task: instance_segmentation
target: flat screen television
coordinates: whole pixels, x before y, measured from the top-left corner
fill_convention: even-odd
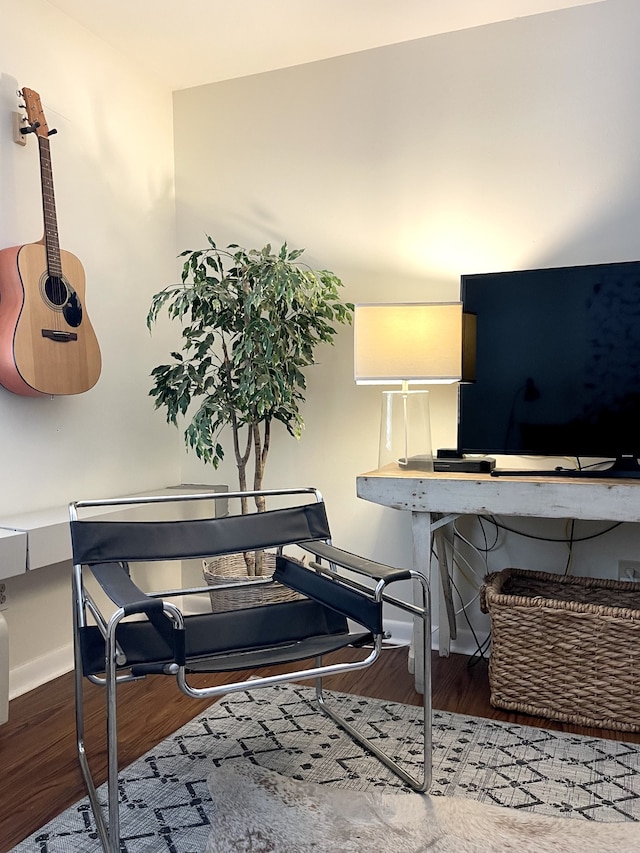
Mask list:
[[[640,261],[467,275],[461,276],[461,299],[464,311],[476,315],[476,381],[459,387],[458,452],[462,454],[513,454],[521,456],[569,457],[585,464],[586,470],[573,470],[561,460],[545,474],[640,477]],[[587,468],[594,458],[612,460],[607,470]]]

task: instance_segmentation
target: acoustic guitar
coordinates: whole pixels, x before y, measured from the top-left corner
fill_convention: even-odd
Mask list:
[[[48,129],[39,96],[35,91],[24,87],[22,94],[24,98],[28,124],[21,132],[35,134],[38,140],[44,221],[44,237],[38,242],[0,250],[0,384],[13,393],[26,396],[79,394],[92,388],[98,380],[101,370],[101,355],[97,339],[85,308],[85,274],[80,260],[69,252],[60,249],[57,224],[49,139],[56,131]]]

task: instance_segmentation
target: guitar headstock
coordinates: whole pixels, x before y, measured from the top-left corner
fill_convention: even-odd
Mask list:
[[[23,133],[35,132],[38,136],[46,138],[56,131],[54,130],[50,131],[47,125],[39,94],[31,89],[24,87],[21,92],[25,102],[24,107],[26,111],[29,128],[23,129]]]

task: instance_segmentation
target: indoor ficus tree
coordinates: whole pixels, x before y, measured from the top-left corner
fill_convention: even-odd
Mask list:
[[[171,353],[171,361],[152,370],[154,406],[165,409],[167,421],[178,426],[178,416],[186,417],[185,442],[200,459],[216,467],[225,455],[220,436],[225,427],[230,427],[240,490],[261,490],[270,444],[272,422],[280,421],[292,436],[299,438],[304,424],[300,409],[306,387],[304,369],[314,363],[314,350],[320,343],[333,343],[337,324],[351,323],[354,305],[339,300],[340,279],[328,270],[313,270],[299,260],[304,250],[283,246],[276,253],[268,243],[264,248],[247,250],[233,243],[221,250],[209,236],[207,249],[183,251],[182,283],[168,286],[153,297],[147,320],[149,330],[164,307],[170,318],[182,322],[182,349]],[[256,499],[257,511],[264,511],[264,499]],[[241,512],[249,511],[245,500]]]

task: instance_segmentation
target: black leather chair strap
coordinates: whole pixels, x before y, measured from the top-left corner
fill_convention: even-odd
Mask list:
[[[276,560],[276,569],[273,576],[275,580],[322,603],[336,611],[366,627],[374,634],[382,634],[382,604],[362,594],[283,556],[278,556]]]
[[[243,652],[255,649],[275,647],[316,636],[342,636],[341,645],[349,645],[348,625],[345,617],[317,602],[303,599],[296,601],[218,613],[201,614],[185,617],[186,661],[233,652]],[[121,622],[117,631],[117,640],[127,659],[127,665],[169,663],[175,661],[172,645],[147,621]],[[81,629],[82,648],[84,675],[104,672],[104,641],[97,627],[88,626]]]
[[[244,551],[251,551],[306,541],[330,538],[330,533],[324,503],[319,502],[301,506],[219,518],[145,522],[141,521],[71,521],[71,528],[74,562],[80,564],[126,561],[130,562],[196,558],[201,558]]]

